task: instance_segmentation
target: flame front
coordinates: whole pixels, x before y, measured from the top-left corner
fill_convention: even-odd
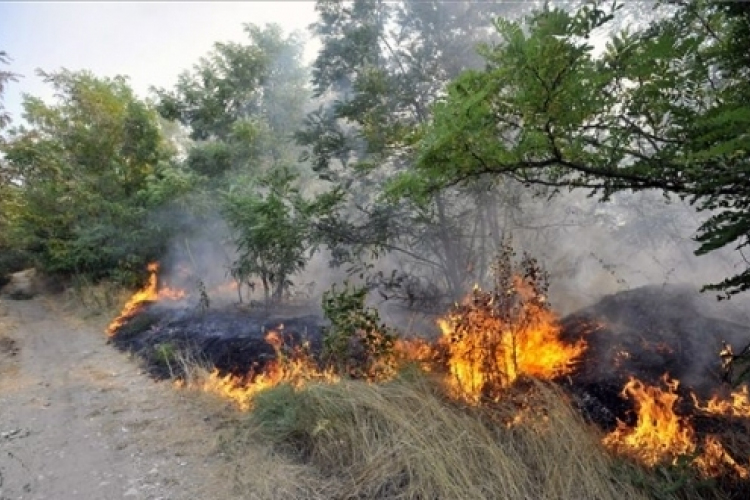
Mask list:
[[[183,299],[186,295],[184,291],[166,287],[159,289],[158,282],[159,263],[155,262],[149,264],[147,268],[149,275],[147,284],[140,290],[135,293],[127,302],[120,313],[107,327],[106,333],[111,337],[121,327],[126,320],[132,317],[140,311],[145,303],[155,301],[160,299],[173,300]]]
[[[722,399],[718,396],[712,397],[705,405],[701,405],[696,396],[692,395],[697,409],[710,414],[722,415],[736,417],[750,417],[750,394],[746,385],[740,389],[735,391],[730,394],[730,400],[726,399]]]
[[[276,331],[270,331],[264,339],[276,350],[276,358],[265,366],[263,371],[257,374],[251,373],[245,376],[238,376],[230,374],[222,375],[218,369],[214,369],[205,380],[196,384],[188,384],[189,387],[216,394],[229,399],[236,403],[241,411],[251,410],[253,398],[260,392],[283,383],[288,383],[295,387],[300,387],[311,381],[337,382],[339,379],[332,369],[320,369],[308,350],[303,347],[293,347],[291,354],[285,355],[282,351],[284,344],[283,337]]]
[[[666,386],[666,390],[646,385],[632,376],[622,391],[622,396],[634,400],[637,414],[637,422],[635,428],[630,428],[624,422],[619,422],[617,429],[604,438],[604,443],[616,449],[628,451],[650,466],[669,459],[675,460],[678,456],[693,453],[695,449],[693,428],[687,421],[675,413],[674,408],[678,398],[676,391],[679,385],[678,380],[670,380],[667,374],[662,379]]]
[[[717,476],[729,471],[744,479],[750,477],[750,468],[739,464],[726,450],[716,436],[710,435],[706,436],[700,449],[692,425],[687,419],[676,414],[675,406],[679,398],[677,391],[680,383],[676,380],[671,380],[667,374],[661,377],[666,389],[645,385],[642,381],[631,377],[622,392],[623,396],[634,400],[637,414],[637,422],[634,429],[619,421],[618,428],[603,439],[604,444],[616,450],[631,454],[650,466],[666,462],[676,463],[680,456],[691,455],[701,452],[693,460],[693,464],[707,477]],[[732,403],[715,398],[708,405],[722,409],[724,415]],[[693,395],[694,402],[698,405],[697,397]]]

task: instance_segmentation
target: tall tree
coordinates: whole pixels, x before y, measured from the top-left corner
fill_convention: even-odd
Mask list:
[[[93,277],[118,276],[140,268],[157,255],[165,241],[164,227],[157,224],[150,211],[160,206],[189,184],[189,179],[169,163],[170,152],[162,141],[156,113],[136,97],[124,77],[99,78],[86,71],[76,72],[63,70],[55,73],[38,72],[55,90],[56,102],[49,104],[28,95],[24,97],[24,117],[28,125],[12,129],[2,149],[5,159],[13,205],[3,207],[8,218],[9,236],[14,247],[25,249],[43,271],[68,275],[80,273]]]
[[[292,133],[301,121],[307,94],[305,87],[306,73],[301,63],[301,41],[293,35],[285,36],[278,24],[262,28],[248,24],[245,29],[249,39],[248,43],[216,43],[213,50],[196,64],[192,71],[183,72],[173,90],[157,89],[158,109],[164,118],[178,122],[189,129],[190,137],[195,141],[188,155],[187,165],[195,171],[209,178],[220,179],[225,174],[232,171],[252,169],[258,170],[264,162],[287,161],[292,158],[289,154]]]
[[[217,252],[233,246],[236,252],[226,252],[228,270],[242,286],[260,281],[267,300],[280,300],[291,283],[293,275],[304,268],[315,245],[315,239],[308,227],[327,203],[328,196],[312,202],[304,196],[293,133],[300,126],[309,93],[306,88],[307,72],[301,62],[302,44],[297,36],[284,34],[278,25],[270,25],[262,28],[249,24],[244,26],[249,40],[244,43],[219,43],[189,71],[184,72],[173,90],[157,90],[159,111],[165,119],[176,121],[187,128],[192,140],[185,162],[186,168],[203,178],[202,198],[215,210],[204,210],[195,217],[206,219],[217,212],[223,215],[231,233],[229,237],[218,227],[211,242]],[[206,234],[202,227],[200,239]]]
[[[8,240],[9,229],[8,208],[15,204],[14,194],[9,173],[3,159],[0,157],[0,282],[1,284],[6,274],[18,270],[26,264],[27,260],[22,250],[17,248],[13,248]],[[17,81],[19,75],[4,69],[0,69],[0,132],[11,123],[11,118],[4,105],[4,97],[8,83]],[[0,65],[6,65],[10,64],[10,58],[6,52],[0,50]],[[5,140],[4,136],[0,134],[0,148]]]
[[[447,83],[464,69],[481,64],[474,46],[490,38],[493,17],[507,12],[508,4],[489,2],[461,2],[421,1],[384,2],[377,0],[321,0],[315,5],[320,19],[311,27],[323,44],[313,67],[313,86],[322,106],[307,117],[304,129],[296,137],[307,149],[303,159],[309,159],[321,178],[344,188],[350,193],[337,224],[327,229],[335,254],[351,260],[362,250],[377,249],[409,257],[412,271],[431,277],[453,298],[482,272],[476,258],[486,253],[486,236],[492,232],[492,215],[485,210],[494,194],[478,188],[443,194],[424,207],[383,202],[377,195],[385,180],[412,163],[420,128],[430,117],[430,105],[441,95]],[[500,239],[499,229],[494,227],[494,238]]]
[[[611,35],[603,55],[596,54],[590,40],[593,31],[611,21],[613,14],[594,2],[572,14],[557,8],[544,8],[528,18],[525,24],[503,20],[496,23],[501,42],[483,52],[488,67],[464,73],[451,84],[446,100],[435,107],[435,118],[426,130],[416,168],[391,185],[392,192],[419,198],[482,176],[509,176],[528,184],[588,189],[606,199],[617,191],[657,189],[683,197],[711,216],[698,230],[699,255],[731,244],[741,252],[750,246],[750,155],[750,104],[750,63],[750,15],[746,6],[697,0],[665,3],[672,15],[660,17],[643,29]],[[723,291],[725,297],[750,289],[750,268],[705,289]]]

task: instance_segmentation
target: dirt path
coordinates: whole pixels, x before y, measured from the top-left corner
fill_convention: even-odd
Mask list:
[[[42,499],[55,500],[79,499],[90,500],[130,499],[135,500],[230,499],[229,487],[220,477],[221,460],[215,453],[216,418],[191,395],[175,391],[167,384],[157,384],[141,373],[135,362],[107,345],[104,334],[95,328],[63,319],[44,298],[27,301],[3,301],[5,329],[9,321],[15,325],[0,343],[0,500]]]

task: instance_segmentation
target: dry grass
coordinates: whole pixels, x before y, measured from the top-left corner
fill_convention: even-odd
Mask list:
[[[549,386],[537,385],[533,388],[539,411],[526,413],[522,424],[508,427],[496,421],[490,422],[477,411],[459,407],[443,398],[440,389],[420,374],[413,373],[386,384],[377,385],[351,381],[328,385],[310,385],[297,391],[288,386],[280,386],[258,395],[244,427],[235,428],[224,436],[224,448],[233,461],[249,450],[255,455],[262,449],[269,462],[241,459],[236,464],[235,480],[253,498],[317,498],[470,499],[567,500],[571,499],[612,500],[648,498],[628,482],[619,479],[612,460],[599,443],[596,435],[567,404],[560,393]],[[275,473],[279,459],[286,464],[287,474]],[[273,449],[258,444],[264,439],[275,444]],[[293,457],[299,464],[290,464],[285,457]]]
[[[85,283],[79,283],[66,289],[63,293],[54,295],[45,295],[43,299],[46,305],[70,323],[80,326],[88,326],[93,327],[103,332],[110,321],[117,316],[122,308],[133,293],[133,289],[128,289],[114,283],[105,281],[97,284]]]
[[[6,308],[0,299],[0,383],[6,377],[17,371],[18,367],[18,354],[20,351],[20,341],[13,333],[15,329],[15,325],[9,316]]]

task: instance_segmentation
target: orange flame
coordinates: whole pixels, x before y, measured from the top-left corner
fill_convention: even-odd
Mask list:
[[[149,278],[146,286],[131,296],[119,315],[108,325],[106,332],[111,337],[121,327],[126,320],[132,317],[140,311],[145,303],[155,301],[160,299],[173,300],[183,299],[186,295],[184,291],[165,287],[161,289],[158,288],[158,277],[159,265],[156,261],[148,265]]]
[[[695,463],[704,474],[710,477],[722,475],[731,472],[743,479],[748,479],[750,476],[750,469],[737,463],[729,454],[715,436],[708,435],[705,440],[703,454],[695,459]]]
[[[543,379],[551,379],[572,371],[574,362],[586,350],[586,343],[582,340],[574,344],[567,344],[560,339],[561,328],[556,315],[539,300],[531,300],[533,291],[519,278],[515,278],[515,288],[521,297],[521,310],[510,318],[495,314],[492,310],[492,301],[469,306],[438,321],[443,335],[439,343],[447,350],[447,363],[450,375],[449,384],[453,390],[468,401],[476,403],[485,395],[507,387],[521,375],[528,375]],[[482,296],[482,291],[475,287],[474,297]]]
[[[750,417],[750,394],[747,386],[743,386],[740,390],[735,391],[730,394],[731,400],[723,399],[716,395],[707,402],[705,406],[701,405],[696,396],[692,395],[696,408],[707,413],[721,415],[736,417]]]
[[[676,414],[674,409],[679,397],[676,392],[679,385],[678,380],[670,380],[666,373],[662,378],[666,390],[646,385],[641,381],[631,377],[622,392],[622,396],[634,399],[637,413],[637,425],[632,429],[620,421],[617,429],[604,438],[603,443],[619,451],[628,452],[650,466],[667,461],[675,463],[680,456],[695,454],[698,449],[694,429],[687,419]],[[700,455],[693,459],[693,464],[707,477],[715,476],[731,471],[743,479],[750,477],[750,469],[737,463],[715,436],[710,435],[705,438]],[[726,407],[714,398],[715,403],[724,411]],[[693,399],[698,407],[698,400],[693,393]]]
[[[260,374],[251,373],[246,376],[238,376],[230,374],[222,376],[218,370],[214,369],[204,381],[187,385],[189,387],[216,394],[231,400],[243,411],[251,410],[253,403],[253,398],[260,392],[286,382],[297,388],[311,381],[337,382],[340,378],[330,369],[320,370],[309,352],[304,347],[294,347],[290,355],[283,354],[284,341],[281,335],[275,331],[270,331],[266,336],[266,342],[273,346],[276,353],[276,359],[268,363]],[[184,387],[184,382],[177,384]]]
[[[648,386],[639,380],[631,377],[621,393],[623,397],[632,398],[635,402],[637,417],[636,426],[632,429],[620,421],[617,428],[605,438],[603,443],[617,449],[631,452],[650,467],[671,458],[675,461],[677,456],[693,453],[695,449],[693,428],[687,421],[675,413],[674,408],[679,396],[675,393],[679,385],[678,380],[672,380],[665,374],[662,379],[667,388],[665,391],[657,387]]]

